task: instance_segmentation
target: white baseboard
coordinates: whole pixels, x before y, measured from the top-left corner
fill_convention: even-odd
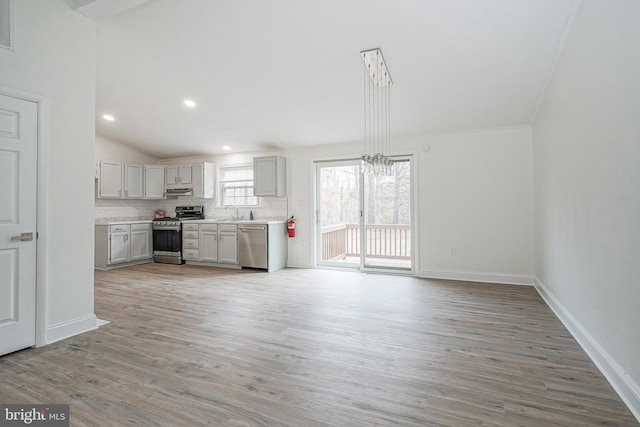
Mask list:
[[[287,264],[285,268],[304,269],[306,269],[315,268],[312,266],[302,264],[298,264],[292,263],[294,264]]]
[[[88,331],[97,329],[97,318],[94,314],[84,317],[52,325],[47,328],[47,345]]]
[[[534,284],[534,280],[533,276],[525,275],[518,275],[499,273],[462,272],[450,271],[435,271],[421,270],[419,273],[419,277],[424,278],[466,281],[493,283],[519,285],[528,285],[530,286]]]
[[[539,279],[535,278],[535,288],[547,304],[568,330],[606,378],[640,423],[640,387],[599,344],[588,332],[571,314],[544,285]]]

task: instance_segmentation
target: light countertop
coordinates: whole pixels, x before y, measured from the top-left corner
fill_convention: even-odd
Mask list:
[[[95,220],[95,225],[115,225],[134,224],[138,224],[151,223],[152,219],[147,218],[143,219],[138,217],[132,218],[101,218]]]
[[[245,220],[216,219],[212,218],[213,219],[195,220],[190,220],[185,223],[206,224],[235,224],[239,225],[250,224],[260,225],[273,224],[283,224],[287,221],[284,219],[267,219]]]
[[[258,225],[273,224],[284,224],[287,219],[267,219],[245,220],[235,220],[215,218],[209,218],[211,219],[193,220],[187,221],[184,223],[207,224],[254,224]],[[114,225],[137,224],[151,223],[153,220],[148,218],[142,219],[138,217],[132,218],[101,218],[95,220],[95,225]]]

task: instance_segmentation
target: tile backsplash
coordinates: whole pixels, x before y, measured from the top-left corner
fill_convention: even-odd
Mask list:
[[[175,216],[175,206],[183,206],[200,205],[204,206],[205,218],[225,218],[235,214],[235,208],[217,207],[215,200],[204,199],[181,196],[176,199],[155,200],[115,199],[95,199],[95,220],[147,219],[152,219],[157,209],[164,209],[167,216]],[[288,205],[286,197],[262,197],[261,206],[249,208],[239,207],[238,214],[248,220],[252,210],[255,219],[284,219],[288,217]]]

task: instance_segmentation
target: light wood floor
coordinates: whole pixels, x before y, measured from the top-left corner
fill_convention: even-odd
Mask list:
[[[611,387],[532,288],[442,281],[324,270],[287,270],[271,273],[152,264],[95,273],[96,315],[112,323],[92,332],[41,348],[22,351],[0,358],[0,403],[70,403],[72,425],[248,426],[252,425],[335,426],[393,425],[414,426],[537,426],[639,425]]]

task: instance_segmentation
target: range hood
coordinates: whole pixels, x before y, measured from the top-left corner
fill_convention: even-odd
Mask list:
[[[193,188],[167,188],[166,191],[166,195],[169,196],[174,195],[178,196],[179,195],[188,196],[192,196],[193,194]]]

